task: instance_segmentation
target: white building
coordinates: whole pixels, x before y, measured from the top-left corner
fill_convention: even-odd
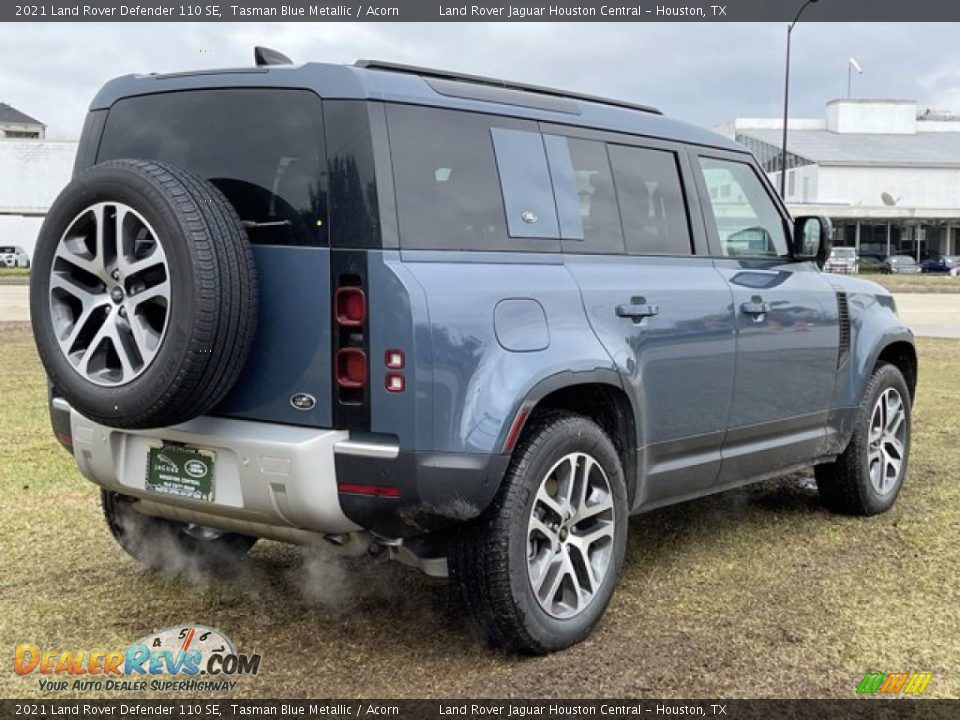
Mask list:
[[[77,146],[76,141],[51,141],[40,139],[0,139],[0,245],[11,245],[23,247],[32,257],[35,241],[45,214],[58,194],[70,180]]]
[[[788,127],[787,177],[785,199],[793,214],[823,214],[834,220],[835,244],[858,247],[860,254],[879,257],[903,252],[919,259],[933,253],[951,254],[960,252],[960,116],[919,109],[915,101],[847,99],[828,102],[824,118],[789,118]],[[751,149],[778,188],[780,183],[782,119],[737,118],[716,128]]]
[[[19,139],[41,139],[45,137],[46,128],[44,124],[7,104],[0,102],[0,138]]]

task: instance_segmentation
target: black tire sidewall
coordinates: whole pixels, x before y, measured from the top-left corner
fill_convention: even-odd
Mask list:
[[[509,579],[513,598],[521,617],[525,619],[525,631],[538,646],[545,650],[561,649],[586,638],[603,615],[619,580],[626,548],[628,517],[626,489],[620,460],[612,443],[598,426],[584,418],[565,424],[562,432],[553,432],[540,447],[535,457],[525,466],[521,477],[517,476],[518,489],[526,495],[521,505],[522,511],[511,518],[509,533]],[[527,564],[527,526],[539,485],[549,470],[561,457],[574,452],[584,452],[599,462],[607,476],[614,499],[614,545],[610,565],[598,591],[588,607],[576,617],[559,620],[547,614],[539,604],[529,580]]]
[[[194,333],[194,323],[197,316],[196,250],[171,201],[142,175],[122,166],[95,166],[67,186],[48,213],[39,234],[33,265],[41,271],[32,273],[30,292],[31,313],[36,340],[44,366],[52,383],[71,404],[84,408],[93,419],[103,420],[142,415],[149,410],[179,374]],[[80,376],[60,350],[50,319],[49,308],[49,280],[54,256],[62,234],[81,212],[99,202],[123,203],[135,209],[153,228],[166,256],[171,293],[165,334],[153,360],[142,374],[124,385],[114,386],[97,385]]]
[[[879,367],[871,379],[869,390],[865,395],[858,419],[858,426],[855,432],[855,451],[859,453],[858,476],[859,492],[868,515],[886,511],[893,505],[899,494],[908,471],[912,429],[911,395],[902,373],[894,365],[884,364]],[[874,489],[869,472],[869,430],[874,407],[882,393],[893,387],[900,395],[904,406],[906,427],[903,462],[897,482],[888,492],[881,495]]]

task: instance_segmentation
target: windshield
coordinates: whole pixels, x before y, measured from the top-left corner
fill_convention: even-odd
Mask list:
[[[854,248],[834,248],[832,252],[832,256],[837,259],[854,259],[856,256],[856,252]]]
[[[0,253],[14,253],[16,252],[16,248],[12,246],[0,246]]]

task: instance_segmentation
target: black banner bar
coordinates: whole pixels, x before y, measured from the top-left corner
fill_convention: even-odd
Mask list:
[[[295,21],[338,22],[486,21],[491,22],[568,21],[605,22],[633,21],[637,22],[666,21],[675,22],[792,21],[803,0],[717,0],[681,2],[673,0],[557,0],[542,2],[523,0],[484,0],[480,2],[465,2],[460,0],[345,0],[341,2],[279,2],[275,0],[214,2],[199,0],[194,4],[180,0],[145,0],[126,2],[115,0],[90,0],[83,2],[58,0],[50,2],[0,4],[0,21],[67,22],[99,21],[122,22],[138,21],[265,22]],[[823,0],[805,9],[803,22],[960,21],[960,3],[942,0]]]
[[[202,720],[266,717],[287,719],[376,720],[383,718],[401,720],[456,720],[467,718],[577,720],[628,718],[722,718],[726,720],[818,720],[829,719],[872,720],[876,718],[919,720],[937,720],[957,717],[960,712],[960,700],[919,700],[897,699],[885,700],[863,698],[847,700],[524,700],[291,700],[233,700],[211,699],[157,700],[0,700],[0,718],[51,718],[164,718],[176,720]]]

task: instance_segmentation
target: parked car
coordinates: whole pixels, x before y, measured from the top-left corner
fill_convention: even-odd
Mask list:
[[[791,217],[750,151],[730,139],[665,117],[653,108],[548,89],[385,63],[280,65],[259,56],[261,67],[238,84],[236,71],[126,76],[107,83],[94,99],[80,139],[76,174],[50,208],[39,236],[31,294],[32,328],[50,383],[51,426],[87,478],[100,487],[107,526],[121,548],[150,567],[162,567],[168,554],[208,559],[246,551],[261,537],[355,554],[377,552],[450,579],[484,636],[508,650],[543,654],[585,639],[606,610],[624,562],[628,516],[814,465],[820,500],[833,511],[867,516],[891,508],[906,477],[917,364],[914,340],[886,289],[865,280],[821,273],[832,229],[825,217]]]
[[[6,246],[0,246],[0,267],[19,268],[30,268],[30,258],[21,246],[16,246],[8,245]]]
[[[859,256],[857,265],[859,273],[878,273],[883,271],[883,261],[879,258],[872,256],[864,256]]]
[[[849,274],[858,272],[858,258],[855,248],[847,247],[833,247],[823,269],[829,272]]]
[[[881,272],[889,274],[916,274],[921,273],[921,269],[913,257],[902,255],[895,255],[885,259],[881,265]]]
[[[934,255],[927,258],[920,263],[921,270],[925,273],[949,273],[952,269],[960,267],[960,256],[956,255]]]

